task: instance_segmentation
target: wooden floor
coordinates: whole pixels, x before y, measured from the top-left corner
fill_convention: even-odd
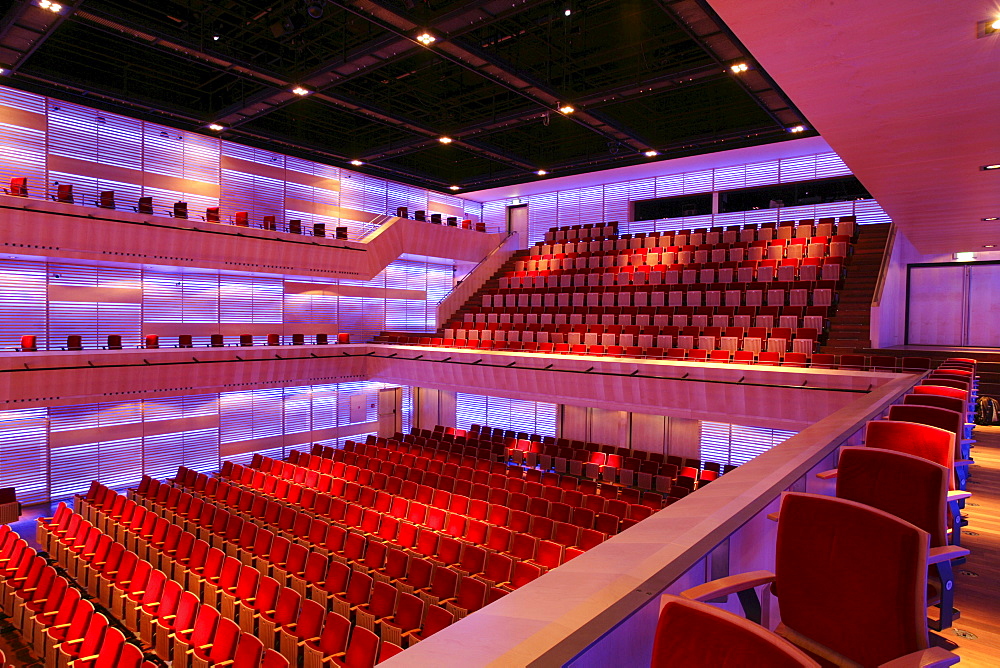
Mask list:
[[[955,607],[961,611],[961,618],[955,621],[954,627],[939,634],[958,646],[955,650],[961,657],[961,666],[984,668],[995,668],[1000,665],[1000,426],[976,427],[975,434],[977,441],[972,453],[975,463],[971,468],[972,477],[967,488],[974,495],[966,504],[967,525],[963,531],[963,545],[972,551],[966,563],[956,569],[956,584]]]
[[[966,563],[957,569],[955,605],[961,612],[961,618],[956,621],[954,627],[939,634],[961,658],[961,665],[970,668],[997,668],[1000,664],[1000,426],[976,428],[975,434],[977,441],[972,453],[975,461],[969,486],[973,496],[966,505],[968,525],[963,532],[963,544],[972,551]],[[41,668],[41,663],[30,653],[17,632],[5,621],[0,621],[0,650],[5,651],[9,664],[31,668]],[[20,522],[11,525],[23,536],[34,542],[34,519],[50,513],[48,508],[34,508],[25,512]]]

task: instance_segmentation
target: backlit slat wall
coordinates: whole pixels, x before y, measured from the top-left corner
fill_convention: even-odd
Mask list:
[[[797,432],[706,421],[701,423],[701,460],[725,464],[741,465],[796,434]]]
[[[860,224],[891,222],[876,201],[841,202],[724,214],[631,222],[631,203],[638,200],[696,194],[750,187],[846,176],[852,173],[834,152],[743,165],[739,165],[531,195],[513,199],[496,200],[483,203],[483,219],[490,228],[506,229],[506,206],[528,203],[530,242],[539,242],[550,227],[614,221],[619,222],[619,233],[636,233],[751,223],[774,222],[832,216],[855,215]]]
[[[334,445],[370,432],[370,423],[376,421],[378,390],[396,386],[368,381],[347,383],[265,389],[0,412],[0,478],[5,486],[14,486],[21,503],[38,503],[86,491],[92,479],[117,489],[136,484],[143,474],[161,478],[173,475],[180,464],[203,471],[217,471],[221,458],[246,463],[256,451],[283,458],[291,448],[307,449],[314,442]],[[357,420],[350,410],[352,397],[362,396],[367,410]],[[404,388],[404,428],[409,430],[410,388]],[[340,433],[333,437],[325,435],[335,428]]]
[[[0,259],[0,350],[19,347],[22,335],[34,335],[39,348],[61,349],[70,335],[80,335],[84,348],[104,347],[110,334],[120,335],[125,347],[138,347],[146,334],[155,333],[170,339],[180,333],[192,334],[195,345],[207,345],[212,333],[222,333],[233,343],[246,325],[253,325],[252,334],[296,332],[295,324],[310,325],[301,329],[303,334],[347,332],[356,343],[369,338],[383,330],[424,332],[436,329],[436,306],[453,287],[454,266],[408,260],[396,260],[371,281],[319,281],[305,294],[290,288],[298,279],[185,269],[160,269],[75,263]],[[336,294],[340,284],[377,289],[369,296],[344,296]],[[386,288],[416,291],[411,299],[386,295]]]
[[[325,222],[327,236],[333,236],[335,226],[348,226],[350,239],[360,239],[374,229],[371,220],[375,215],[394,214],[397,206],[477,220],[483,219],[480,204],[340,168],[228,142],[216,137],[180,130],[0,86],[0,182],[6,185],[12,177],[28,177],[29,194],[39,197],[56,191],[57,185],[73,184],[75,202],[93,205],[102,190],[114,190],[119,209],[130,210],[141,196],[153,196],[155,212],[167,215],[176,201],[187,201],[191,219],[203,216],[206,208],[218,206],[225,220],[238,211],[247,211],[256,224],[265,215],[274,215],[280,224],[292,219],[302,220],[310,232],[313,223]]]
[[[554,437],[556,433],[557,404],[464,393],[456,393],[456,426],[463,429],[469,429],[472,424],[476,424],[515,431]]]

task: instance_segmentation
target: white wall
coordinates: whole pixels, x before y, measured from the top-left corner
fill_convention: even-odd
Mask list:
[[[955,257],[950,253],[920,254],[902,232],[897,230],[884,283],[882,298],[878,307],[872,309],[871,334],[873,346],[881,348],[905,344],[907,272],[908,264],[953,262]],[[976,261],[1000,261],[1000,251],[976,252]]]

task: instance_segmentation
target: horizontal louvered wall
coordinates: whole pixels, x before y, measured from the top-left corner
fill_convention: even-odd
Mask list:
[[[19,502],[29,504],[64,498],[86,490],[93,479],[116,489],[136,484],[143,474],[161,478],[173,475],[181,464],[200,471],[217,471],[221,458],[246,463],[256,451],[283,458],[291,448],[307,449],[313,441],[335,446],[371,432],[377,419],[377,394],[380,389],[396,386],[368,381],[181,396],[112,403],[91,404],[0,412],[0,478],[5,486],[15,486]],[[404,428],[409,429],[410,388],[404,388]],[[365,406],[364,412],[351,411],[352,400]]]
[[[483,203],[483,219],[492,229],[506,227],[506,210],[509,205],[528,203],[529,239],[532,243],[539,242],[551,227],[618,221],[620,233],[637,233],[727,225],[768,223],[791,220],[836,216],[855,215],[860,225],[891,222],[875,200],[833,203],[712,215],[632,222],[632,202],[656,198],[709,193],[750,187],[801,182],[811,180],[848,176],[852,173],[834,152],[818,154],[662,176],[491,201]]]
[[[312,231],[314,223],[325,223],[327,237],[335,236],[335,227],[346,226],[351,239],[360,239],[377,227],[370,221],[377,215],[394,214],[398,206],[480,221],[482,205],[443,193],[430,191],[328,165],[224,141],[219,138],[176,129],[0,86],[0,182],[7,184],[12,177],[27,177],[29,194],[36,197],[55,194],[59,185],[72,185],[76,203],[94,205],[102,191],[113,190],[118,208],[131,211],[141,196],[153,197],[154,212],[169,215],[175,202],[187,201],[190,218],[200,218],[208,207],[219,207],[223,220],[229,220],[237,211],[246,211],[253,223],[260,224],[263,216],[274,216],[280,230],[290,220],[301,220],[304,230]]]
[[[138,347],[147,333],[167,337],[166,346],[179,334],[192,334],[196,345],[207,345],[210,334],[223,333],[231,344],[242,332],[261,337],[272,334],[349,332],[354,342],[370,338],[382,330],[423,332],[435,330],[437,303],[453,288],[454,266],[398,259],[370,281],[333,281],[322,283],[303,283],[278,277],[178,269],[106,266],[76,263],[0,259],[0,350],[18,348],[22,335],[34,335],[40,348],[63,348],[69,335],[80,335],[85,348],[104,347],[110,334],[121,335],[124,347]]]

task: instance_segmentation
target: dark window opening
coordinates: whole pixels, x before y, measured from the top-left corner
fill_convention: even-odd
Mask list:
[[[712,197],[710,193],[695,195],[688,195],[637,201],[633,202],[633,221],[639,221],[712,214]]]
[[[781,184],[719,192],[719,213],[726,213],[770,208],[787,207],[872,198],[858,179],[850,177],[809,181],[787,184]]]

